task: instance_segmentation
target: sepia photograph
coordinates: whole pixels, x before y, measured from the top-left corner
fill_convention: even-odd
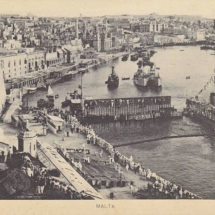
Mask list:
[[[204,1],[198,0],[153,0],[147,1],[109,0],[0,0],[0,175],[0,200],[7,200],[8,204],[31,202],[42,200],[53,200],[50,204],[57,202],[79,204],[81,200],[96,200],[93,207],[100,214],[110,209],[116,210],[118,200],[128,200],[120,203],[129,206],[131,201],[142,205],[150,201],[160,203],[165,200],[179,204],[188,200],[194,207],[204,200],[215,200],[215,194],[215,2],[208,0]],[[93,201],[81,201],[82,207],[86,204]],[[87,209],[85,214],[92,214]]]

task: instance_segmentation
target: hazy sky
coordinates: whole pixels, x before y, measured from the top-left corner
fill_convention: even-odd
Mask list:
[[[130,14],[145,15],[143,14],[157,13],[163,15],[173,14],[186,15],[201,15],[207,18],[215,18],[215,0],[0,0],[0,13],[13,13],[25,15],[28,13],[31,13],[38,16],[68,16],[72,17],[81,15],[84,16],[94,16],[111,15]]]

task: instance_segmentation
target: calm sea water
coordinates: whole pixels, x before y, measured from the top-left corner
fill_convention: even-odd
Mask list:
[[[172,47],[165,50],[160,48],[156,49],[157,53],[150,59],[160,68],[159,72],[162,79],[163,85],[162,91],[158,93],[152,92],[143,92],[135,87],[132,80],[133,75],[137,68],[137,62],[131,62],[130,60],[123,62],[119,59],[115,61],[107,67],[100,67],[93,69],[88,73],[84,74],[83,79],[83,94],[85,97],[89,96],[95,98],[105,98],[124,97],[141,96],[168,95],[172,96],[172,103],[178,110],[182,110],[185,106],[185,102],[186,96],[195,96],[205,85],[213,73],[214,75],[215,61],[215,55],[211,55],[212,51],[202,51],[198,47]],[[128,155],[132,154],[135,159],[165,178],[172,181],[205,198],[215,198],[215,155],[214,140],[203,137],[172,139],[129,146],[119,148],[124,154]],[[99,127],[95,128],[97,133],[112,143],[116,144],[131,142],[135,140],[141,140],[145,138],[165,135],[202,132],[205,128],[187,119],[175,121],[137,124],[130,126],[115,127],[111,125],[107,128],[103,128]],[[56,106],[61,108],[61,104],[67,94],[77,89],[81,81],[80,77],[78,74],[74,79],[53,85],[53,90],[55,94],[59,94],[59,99],[56,100]],[[120,77],[131,77],[131,80],[121,81],[117,89],[110,91],[104,83],[110,73],[112,64]],[[42,98],[46,99],[46,92],[39,91],[29,97],[29,106],[36,106],[37,101]],[[210,91],[214,91],[214,86],[212,83],[199,97],[208,100]],[[190,76],[192,78],[186,81],[186,76]]]

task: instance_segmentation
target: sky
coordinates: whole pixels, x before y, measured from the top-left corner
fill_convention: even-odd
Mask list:
[[[76,17],[81,15],[84,16],[93,16],[116,15],[128,14],[135,15],[147,15],[152,13],[156,13],[160,15],[200,15],[205,18],[215,18],[215,0],[0,0],[0,14],[11,13],[15,14],[26,15],[30,13],[37,16],[49,16]]]

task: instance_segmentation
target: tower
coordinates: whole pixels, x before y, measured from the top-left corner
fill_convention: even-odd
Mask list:
[[[75,34],[76,32],[76,37],[78,40],[79,32],[78,23],[78,19],[76,19],[76,26],[75,24],[76,29]]]
[[[18,151],[20,152],[24,152],[29,153],[32,157],[36,158],[37,156],[37,151],[36,142],[37,136],[35,132],[30,129],[29,129],[28,125],[28,121],[26,124],[26,128],[22,131],[19,133],[18,138]]]
[[[4,81],[4,75],[3,73],[5,72],[1,72],[0,76],[0,89],[1,93],[0,100],[0,112],[2,111],[5,103],[6,97],[6,91]],[[4,66],[4,60],[1,60],[1,57],[0,60],[1,62],[0,67],[1,71],[3,70]]]
[[[86,22],[84,20],[83,33],[83,39],[86,40]]]
[[[96,35],[97,46],[97,50],[99,53],[100,49],[100,45],[101,41],[100,34],[98,27],[99,26],[96,26],[96,30],[97,36]]]

